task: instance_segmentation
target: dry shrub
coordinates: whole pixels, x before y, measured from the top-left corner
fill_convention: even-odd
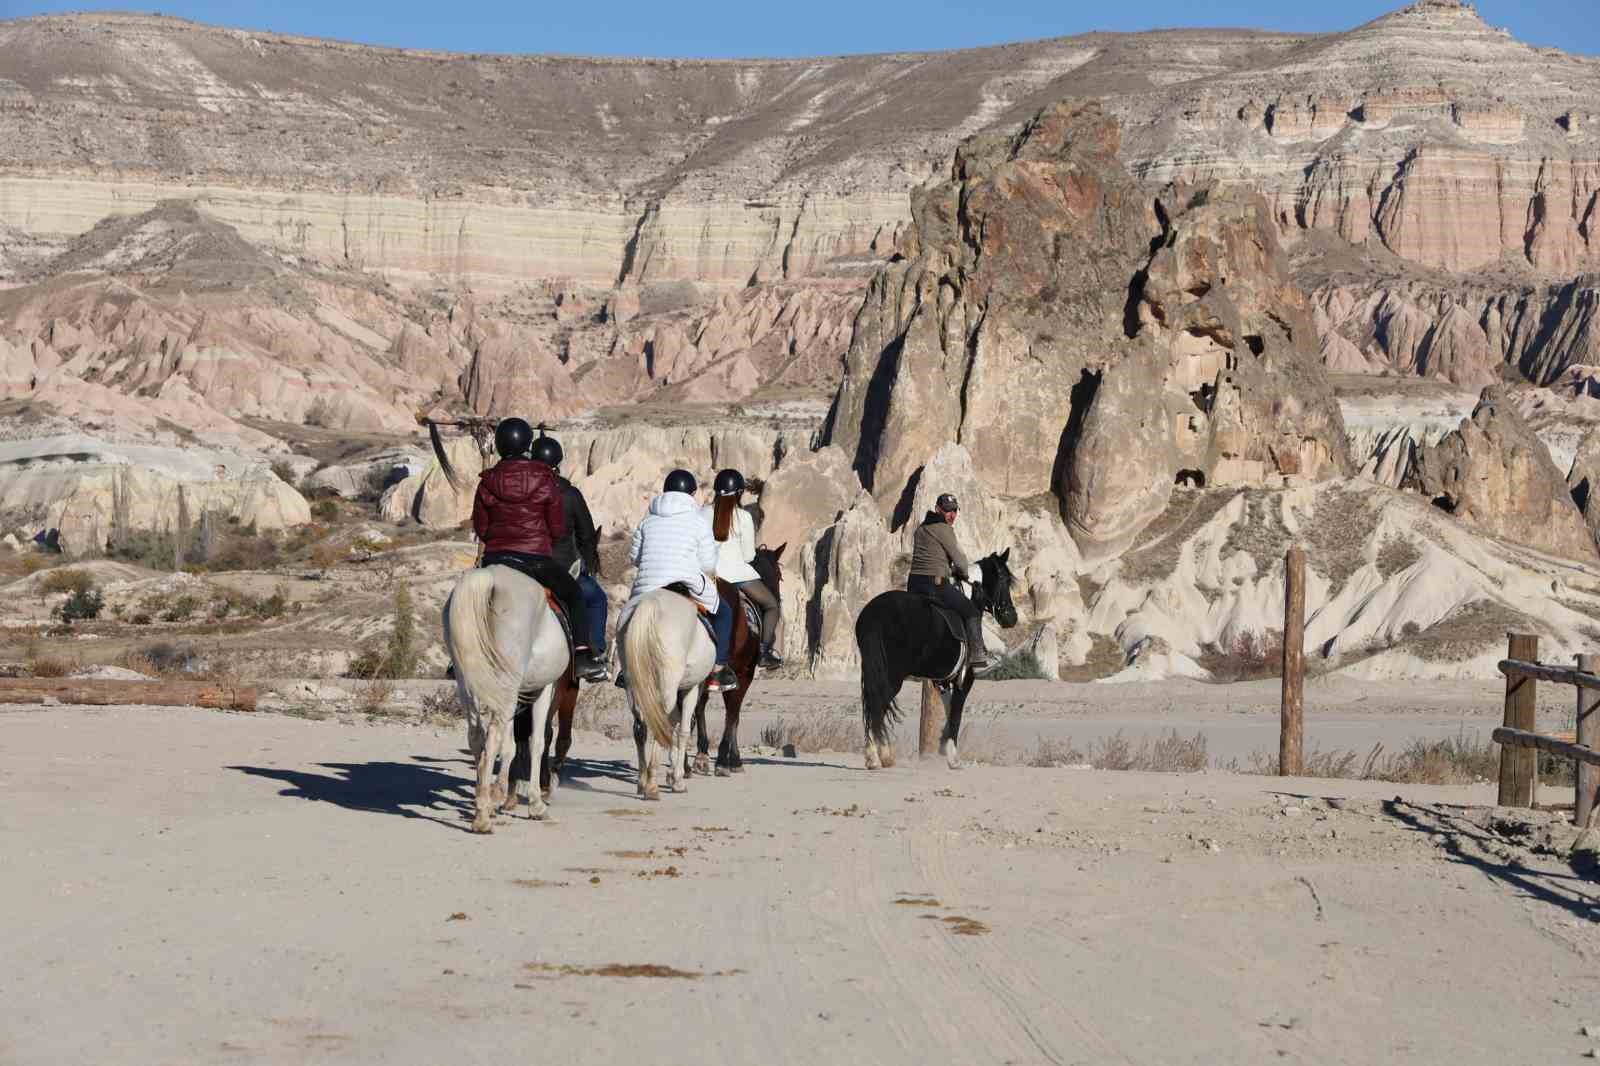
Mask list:
[[[1035,746],[1025,759],[1026,766],[1046,768],[1081,765],[1087,761],[1084,753],[1073,745],[1070,738],[1063,740],[1057,740],[1040,735],[1036,740]]]
[[[1199,731],[1189,738],[1184,738],[1174,728],[1155,738],[1143,737],[1135,746],[1120,729],[1111,736],[1090,745],[1087,761],[1096,769],[1148,772],[1199,772],[1206,769],[1209,763],[1207,738]]]
[[[1469,737],[1463,728],[1456,736],[1435,740],[1415,738],[1399,751],[1386,754],[1383,743],[1378,742],[1363,756],[1351,749],[1317,749],[1304,756],[1304,777],[1378,781],[1409,784],[1447,785],[1465,784],[1494,779],[1498,774],[1499,746],[1487,739]],[[1278,765],[1276,753],[1256,751],[1249,757],[1247,767],[1232,763],[1223,768],[1242,772],[1277,775]],[[1550,770],[1560,772],[1553,764]]]
[[[92,575],[86,571],[71,569],[58,569],[47,574],[40,582],[39,586],[41,594],[65,594],[86,593],[93,589],[94,583]]]
[[[797,752],[856,752],[862,750],[863,738],[861,721],[859,715],[816,710],[781,716],[761,730],[760,741],[763,745],[779,749],[792,744]]]
[[[30,655],[26,661],[30,676],[37,678],[61,678],[69,676],[80,668],[81,664],[68,658],[44,654]]]
[[[423,721],[429,723],[451,723],[465,718],[465,708],[460,701],[458,689],[454,685],[423,694],[420,701],[420,713]]]
[[[1237,635],[1226,649],[1213,644],[1205,646],[1197,660],[1198,664],[1207,670],[1216,683],[1230,683],[1281,677],[1283,647],[1282,632],[1273,628],[1262,635],[1247,631]]]
[[[370,716],[385,716],[399,713],[397,709],[388,708],[387,704],[396,691],[393,682],[385,678],[375,678],[359,686],[356,695],[356,705],[358,710]]]

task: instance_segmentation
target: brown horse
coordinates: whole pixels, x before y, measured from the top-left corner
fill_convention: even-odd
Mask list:
[[[744,772],[737,736],[742,704],[752,685],[761,650],[761,633],[751,629],[736,587],[718,580],[719,595],[735,605],[735,619],[729,664],[739,680],[739,688],[723,693],[725,721],[715,766],[715,776],[725,776]],[[686,759],[685,774],[711,772],[706,711],[709,693],[703,688],[694,712],[698,754],[691,760]],[[771,550],[763,545],[757,549],[752,565],[781,604],[781,570],[779,564],[786,545]]]

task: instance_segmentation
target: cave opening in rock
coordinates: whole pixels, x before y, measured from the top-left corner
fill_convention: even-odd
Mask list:
[[[1080,372],[1080,380],[1071,388],[1069,417],[1061,435],[1051,477],[1052,490],[1056,492],[1059,502],[1064,506],[1067,474],[1087,415],[1092,406],[1102,380],[1102,372],[1085,369]]]
[[[1457,506],[1456,501],[1446,494],[1442,494],[1433,498],[1431,502],[1433,506],[1449,514],[1454,514]]]
[[[1243,339],[1246,345],[1254,356],[1260,357],[1264,351],[1264,338],[1260,335],[1245,335]]]
[[[1201,489],[1205,488],[1205,477],[1202,471],[1195,469],[1184,469],[1178,471],[1175,480],[1177,486]]]

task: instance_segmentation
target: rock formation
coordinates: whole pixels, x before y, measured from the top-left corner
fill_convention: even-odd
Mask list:
[[[941,441],[954,438],[970,451],[980,481],[998,495],[1027,498],[1054,491],[1074,537],[1087,552],[1113,552],[1162,509],[1180,470],[1207,484],[1263,484],[1269,475],[1326,476],[1350,471],[1343,425],[1317,360],[1307,303],[1291,279],[1263,202],[1246,192],[1215,187],[1173,190],[1154,202],[1117,162],[1118,127],[1096,104],[1068,103],[1045,109],[1014,138],[980,137],[958,150],[950,180],[918,191],[904,258],[875,277],[856,323],[828,436],[853,456],[857,473],[898,527],[909,519],[905,499],[916,492],[920,467]]]
[[[1443,509],[1490,534],[1569,558],[1592,559],[1596,545],[1561,473],[1551,459],[1548,450],[1528,426],[1502,387],[1485,388],[1476,408],[1454,433],[1422,451],[1417,467],[1421,490]]]

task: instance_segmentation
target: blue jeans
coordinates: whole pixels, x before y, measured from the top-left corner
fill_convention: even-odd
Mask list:
[[[606,649],[606,628],[608,609],[608,603],[606,595],[596,579],[585,571],[577,580],[579,591],[585,606],[590,629],[590,646],[597,656],[603,656]]]
[[[719,599],[719,606],[713,617],[713,627],[716,637],[716,665],[726,665],[731,655],[731,645],[735,619],[734,606],[725,596]]]

